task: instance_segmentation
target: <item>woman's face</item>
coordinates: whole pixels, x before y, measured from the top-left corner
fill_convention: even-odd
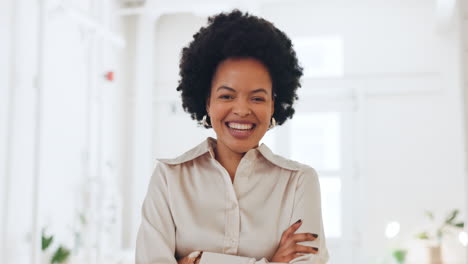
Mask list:
[[[236,153],[244,153],[253,148],[257,147],[259,142],[268,129],[274,109],[274,103],[272,93],[272,82],[268,70],[260,61],[250,58],[229,58],[220,63],[217,68],[212,80],[210,96],[207,100],[207,112],[210,117],[212,126],[217,136],[218,145],[227,148]]]

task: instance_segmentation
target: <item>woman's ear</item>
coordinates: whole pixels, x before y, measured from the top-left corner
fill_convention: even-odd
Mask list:
[[[206,102],[206,111],[209,117],[210,100],[210,97],[207,97]]]

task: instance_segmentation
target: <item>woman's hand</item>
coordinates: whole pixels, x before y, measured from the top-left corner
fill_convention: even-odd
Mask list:
[[[299,220],[283,232],[278,249],[270,261],[271,262],[287,263],[292,260],[302,255],[297,253],[302,253],[306,254],[311,253],[315,254],[318,253],[318,248],[300,245],[296,243],[306,241],[312,241],[317,238],[317,234],[305,233],[301,233],[295,234],[295,233],[302,223],[302,220]]]
[[[180,259],[178,259],[178,264],[198,264],[200,260],[200,256],[202,253],[203,252],[195,251],[184,257]]]

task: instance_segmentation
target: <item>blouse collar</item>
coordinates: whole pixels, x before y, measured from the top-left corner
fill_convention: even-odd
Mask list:
[[[208,138],[195,147],[175,158],[171,159],[157,159],[161,162],[171,165],[176,165],[184,163],[195,159],[205,154],[209,153],[211,158],[215,159],[214,149],[217,143],[216,139],[209,137]],[[259,153],[267,160],[273,164],[279,167],[286,169],[295,171],[300,169],[300,164],[294,161],[285,158],[275,154],[263,143],[256,148],[250,150],[244,155],[243,159],[253,160],[257,159]]]

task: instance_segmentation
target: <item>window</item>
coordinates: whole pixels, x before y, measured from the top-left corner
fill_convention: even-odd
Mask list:
[[[343,52],[343,41],[341,36],[316,36],[312,37],[302,37],[293,39],[294,48],[301,63],[304,69],[304,77],[306,78],[321,77],[319,78],[328,77],[338,77],[343,75],[343,70],[344,66],[343,59],[344,59]]]
[[[340,129],[341,117],[340,113],[334,112],[323,113],[300,113],[291,120],[291,131],[290,135],[291,149],[291,159],[307,164],[315,168],[320,176],[320,180],[323,208],[323,219],[326,224],[325,231],[328,237],[341,237],[341,219],[340,215],[341,209],[341,175],[340,171],[341,165],[340,148],[341,150]]]
[[[342,198],[341,191],[342,179],[344,172],[342,166],[343,161],[342,152],[342,114],[339,112],[313,112],[309,113],[297,113],[292,120],[288,121],[283,128],[270,131],[264,139],[264,143],[271,147],[274,152],[289,157],[294,160],[309,165],[318,171],[321,188],[323,218],[325,225],[325,231],[328,237],[342,237],[342,219],[341,215],[342,207]]]
[[[353,263],[356,257],[356,252],[358,244],[358,232],[354,219],[353,189],[358,184],[353,164],[354,151],[352,141],[354,134],[355,103],[353,95],[349,94],[349,89],[332,90],[326,89],[327,85],[336,86],[336,80],[343,76],[344,62],[343,41],[341,36],[313,36],[293,39],[294,47],[304,71],[303,83],[307,83],[298,91],[300,99],[295,106],[296,112],[293,119],[289,120],[282,126],[269,131],[263,140],[274,152],[313,167],[318,172],[321,190],[323,220],[328,247],[331,257],[329,263]],[[320,82],[313,82],[318,78],[322,78]]]
[[[352,253],[356,239],[353,235],[355,229],[352,212],[352,191],[354,184],[354,175],[352,155],[353,151],[351,142],[353,129],[353,112],[338,110],[330,111],[298,111],[293,118],[280,127],[275,128],[267,133],[263,140],[274,152],[310,166],[316,170],[319,176],[321,190],[322,208],[324,226],[328,247],[333,257],[329,263],[352,263]]]

